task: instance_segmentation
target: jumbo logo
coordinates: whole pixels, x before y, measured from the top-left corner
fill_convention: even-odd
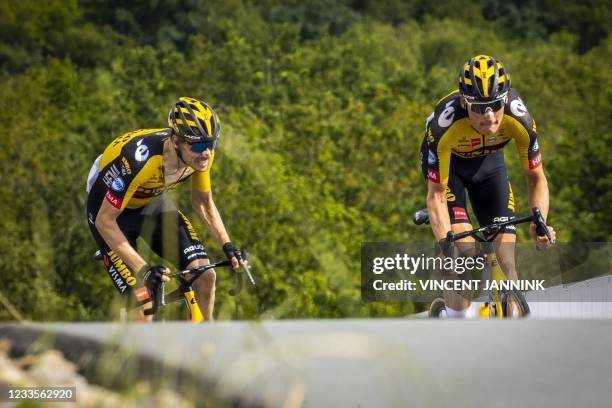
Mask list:
[[[112,250],[106,253],[109,256],[110,260],[115,268],[122,278],[124,278],[127,284],[131,286],[135,285],[137,281],[135,277],[131,273],[129,269],[125,264]]]

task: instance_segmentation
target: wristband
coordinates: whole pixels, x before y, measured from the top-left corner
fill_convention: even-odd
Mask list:
[[[228,242],[223,245],[223,250],[227,258],[230,260],[236,255],[235,253],[236,249],[231,242]]]

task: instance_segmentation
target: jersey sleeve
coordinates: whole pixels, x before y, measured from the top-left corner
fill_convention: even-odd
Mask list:
[[[538,167],[542,164],[542,158],[538,142],[536,123],[517,92],[511,89],[506,107],[505,116],[504,120],[508,120],[511,124],[513,136],[516,141],[517,148],[521,165],[524,170],[532,170]]]
[[[213,151],[211,157],[210,157],[208,166],[206,170],[202,172],[195,172],[192,177],[192,188],[202,192],[207,192],[211,190],[211,183],[210,172],[213,165],[214,160],[215,156],[215,151]]]
[[[427,161],[426,167],[427,171],[426,178],[434,183],[448,184],[452,146],[452,138],[448,136],[448,131],[464,114],[459,106],[459,100],[454,93],[441,100],[432,114],[427,120],[426,125],[426,133],[425,137],[427,146],[426,154],[427,156],[422,159]]]
[[[102,157],[101,164],[103,170],[101,173],[102,179],[107,188],[105,199],[114,207],[123,211],[139,186],[148,181],[159,169],[162,165],[163,156],[159,146],[150,145],[145,138],[139,138],[128,143],[119,150],[113,148],[112,146],[105,151]]]

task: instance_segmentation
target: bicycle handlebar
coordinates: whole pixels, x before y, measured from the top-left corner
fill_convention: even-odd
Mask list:
[[[187,275],[193,275],[188,282],[191,283],[202,274],[208,270],[218,267],[224,267],[231,266],[231,260],[224,260],[218,262],[197,267],[198,268],[189,269],[180,271],[167,275],[169,278],[184,277]],[[154,289],[152,298],[153,306],[150,308],[145,310],[144,314],[148,316],[156,314],[159,306],[159,293],[162,287],[166,283],[161,283],[155,291]],[[235,296],[241,292],[243,285],[243,273],[241,271],[235,273],[236,277],[236,282],[234,288],[230,289],[228,293],[232,296]],[[240,264],[247,274],[252,285],[255,286],[255,281],[249,267],[247,262],[240,255]]]
[[[495,223],[468,231],[457,233],[449,231],[446,238],[450,243],[466,237],[471,236],[478,238],[478,233],[486,234],[489,240],[500,232],[501,228],[508,225],[515,225],[532,221],[536,224],[536,233],[540,236],[546,236],[550,243],[554,243],[554,241],[538,207],[534,207],[532,210],[532,215],[524,216],[501,222]]]

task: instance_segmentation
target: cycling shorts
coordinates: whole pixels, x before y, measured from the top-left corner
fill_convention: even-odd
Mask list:
[[[191,223],[183,213],[177,209],[170,199],[163,196],[143,207],[135,209],[124,209],[117,219],[117,224],[132,246],[137,250],[137,238],[141,237],[157,255],[183,270],[192,262],[198,259],[209,259],[206,251]],[[93,236],[103,256],[104,264],[109,275],[115,286],[120,293],[126,295],[137,287],[135,274],[127,266],[108,246],[96,228],[93,221],[100,205],[90,196],[88,202],[89,226]]]
[[[446,198],[451,224],[467,223],[472,224],[467,208],[466,190],[469,197],[472,208],[480,226],[488,225],[494,222],[502,222],[515,218],[515,204],[511,186],[508,180],[504,159],[503,151],[479,157],[467,158],[462,158],[455,155],[451,155],[449,179],[446,191]],[[427,147],[424,142],[421,157],[423,175],[427,181]],[[514,225],[503,227],[502,233],[517,233]]]

